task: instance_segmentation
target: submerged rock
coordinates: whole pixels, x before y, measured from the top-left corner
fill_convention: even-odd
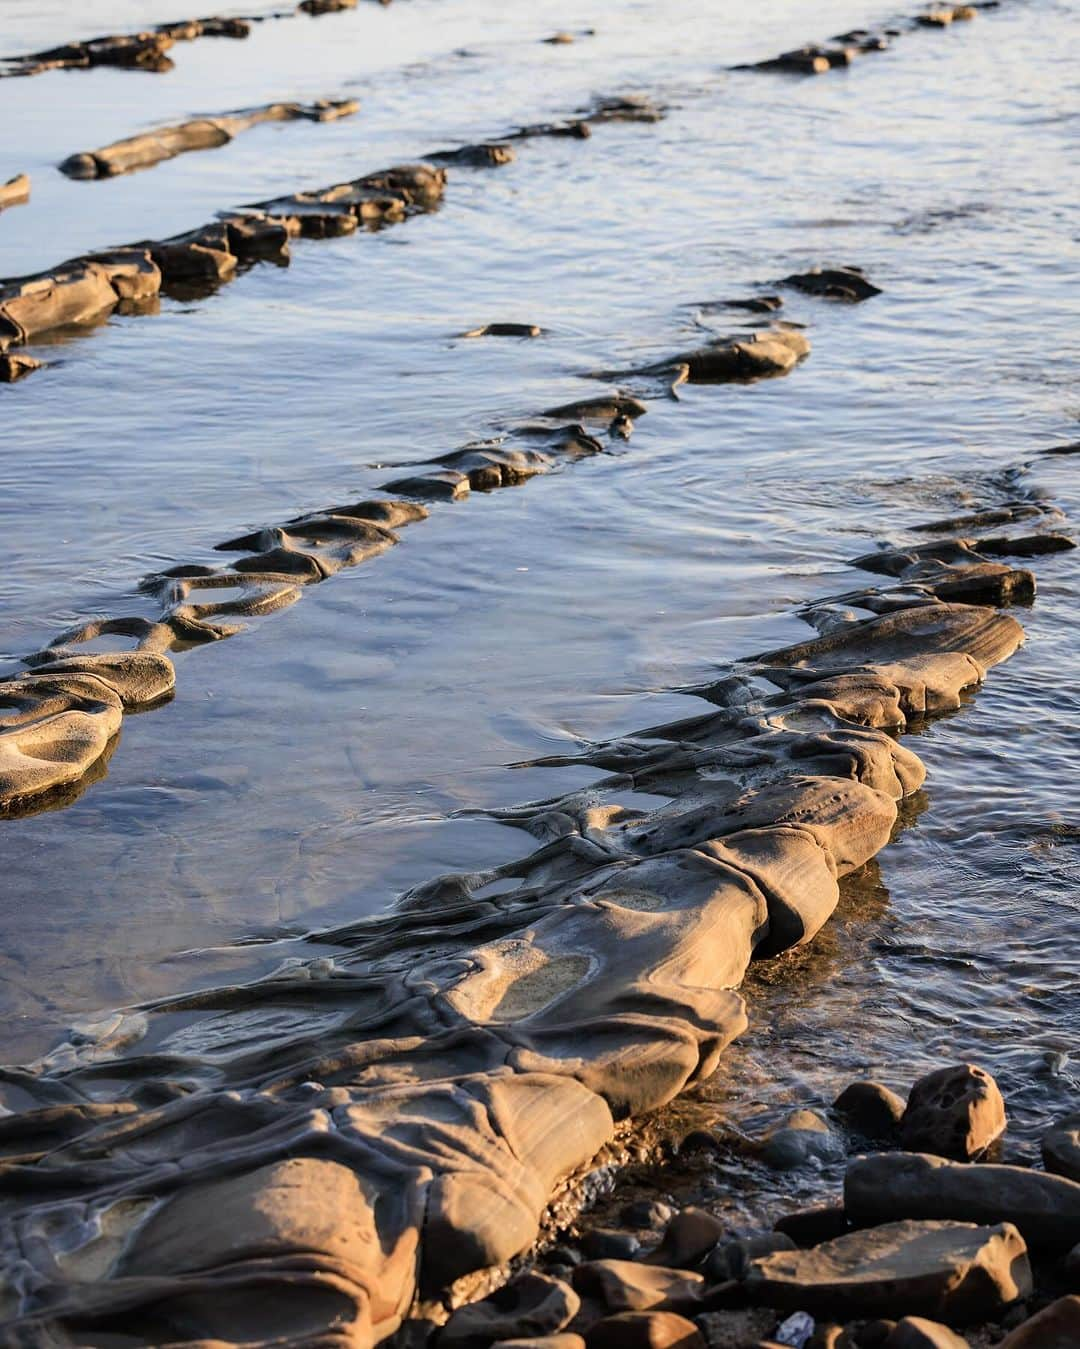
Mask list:
[[[913,1086],[899,1126],[902,1146],[910,1152],[925,1152],[964,1161],[981,1157],[1006,1129],[1006,1113],[1004,1101],[994,1079],[983,1069],[969,1063],[941,1069],[920,1078]]]
[[[839,1316],[922,1315],[959,1323],[987,1319],[1032,1290],[1031,1277],[1023,1238],[1009,1223],[987,1228],[965,1223],[903,1221],[849,1234],[808,1251],[778,1253],[753,1260],[745,1282],[748,1296],[773,1307],[809,1310],[814,1314]]]
[[[882,1222],[900,1218],[945,1219],[981,1223],[1007,1222],[1016,1226],[1030,1245],[1067,1248],[1080,1240],[1080,1183],[1022,1167],[988,1163],[968,1164],[948,1161],[935,1156],[909,1153],[886,1153],[854,1159],[847,1168],[844,1185],[845,1207],[855,1222]]]
[[[788,1117],[782,1126],[769,1134],[762,1148],[761,1159],[776,1170],[790,1170],[800,1168],[812,1162],[823,1163],[837,1160],[844,1155],[844,1145],[821,1116],[810,1110],[798,1110]]]
[[[805,272],[792,274],[784,278],[782,283],[811,295],[850,302],[859,302],[880,294],[881,290],[869,281],[861,269],[854,267],[815,269]]]
[[[543,331],[538,325],[508,322],[496,322],[466,331],[459,336],[469,339],[484,337],[519,337],[532,338],[539,337]]]

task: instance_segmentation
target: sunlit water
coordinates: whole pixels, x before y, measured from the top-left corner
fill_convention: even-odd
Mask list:
[[[508,771],[504,764],[694,709],[666,689],[705,677],[714,663],[805,634],[795,602],[858,583],[842,561],[924,519],[1038,488],[1076,517],[1075,459],[1041,459],[1012,487],[1000,475],[1075,432],[1077,328],[1070,231],[1077,133],[1075,26],[1065,3],[1017,0],[946,33],[918,32],[847,70],[809,81],[725,69],[895,12],[870,0],[730,6],[602,0],[591,6],[400,0],[327,18],[263,24],[248,41],[181,44],[167,76],[104,70],[0,81],[0,179],[31,172],[33,203],[0,215],[0,275],[16,275],[93,247],[183,230],[230,205],[331,182],[581,107],[594,95],[644,91],[670,106],[659,125],[600,125],[590,141],[535,141],[497,172],[454,171],[442,209],[379,234],[296,244],[291,268],[257,267],[206,301],[163,306],[43,351],[54,367],[3,391],[2,653],[12,663],[81,617],[145,611],[134,585],[161,565],[220,560],[211,545],[240,531],[375,490],[395,464],[415,462],[595,387],[582,372],[666,353],[739,325],[696,308],[814,263],[863,265],[885,294],[855,309],[789,295],[786,316],[807,324],[814,353],[791,377],[751,387],[695,387],[650,408],[627,447],[515,489],[440,508],[387,555],[336,577],[239,637],[177,657],[178,695],[165,709],[127,718],[107,774],[73,805],[0,826],[3,1058],[12,1063],[45,1051],[72,1021],[100,1009],[273,968],[302,931],[376,912],[434,872],[491,865],[521,852],[522,835],[451,812],[549,794],[584,780],[577,770]],[[1026,645],[963,710],[918,736],[930,777],[901,831],[811,950],[756,969],[749,982],[751,1029],[706,1090],[707,1112],[754,1132],[794,1105],[824,1105],[853,1076],[871,1073],[901,1089],[922,1069],[970,1056],[998,1074],[1014,1118],[1010,1149],[1027,1156],[1047,1118],[1080,1097],[1076,784],[1079,765],[1076,562],[1068,555],[1036,561],[1040,590]],[[110,182],[68,182],[53,165],[151,123],[279,99],[351,95],[364,100],[358,117],[335,124],[262,126],[228,146]],[[116,0],[79,8],[3,0],[5,52],[181,17],[183,5]],[[536,322],[548,331],[538,341],[455,342],[454,333],[495,319]],[[552,48],[541,37],[592,25],[598,35]]]

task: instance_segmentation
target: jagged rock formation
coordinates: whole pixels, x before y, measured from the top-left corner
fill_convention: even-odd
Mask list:
[[[218,987],[144,1006],[115,1019],[108,1037],[25,1071],[8,1072],[0,1093],[15,1112],[1,1121],[2,1260],[8,1273],[8,1343],[105,1344],[120,1327],[132,1343],[371,1344],[394,1331],[416,1295],[429,1298],[475,1270],[500,1265],[529,1246],[551,1193],[594,1157],[622,1120],[656,1108],[713,1070],[725,1045],[747,1025],[737,988],[749,963],[811,940],[837,904],[839,882],[889,841],[900,799],[922,785],[922,763],[893,737],[909,719],[951,709],[1023,640],[1019,623],[992,607],[949,603],[927,593],[918,603],[833,623],[811,640],[737,661],[695,694],[711,704],[707,713],[582,749],[572,760],[605,770],[594,788],[489,814],[531,834],[538,845],[520,860],[477,874],[439,876],[404,896],[395,912],[317,936],[337,949],[250,985]],[[265,568],[311,544],[331,559],[338,535],[324,524],[294,523],[234,540]],[[328,517],[386,529],[419,509],[388,503]],[[944,1247],[927,1237],[929,1277],[947,1281],[957,1235],[951,1228]],[[180,587],[175,618],[195,626],[217,622]],[[763,1279],[787,1278],[783,1254],[758,1257]],[[625,801],[638,790],[664,799],[648,811]],[[999,1237],[980,1232],[965,1261]],[[365,528],[363,546],[384,542]]]
[[[58,166],[66,176],[78,179],[91,179],[109,177],[149,167],[183,153],[219,147],[229,142],[242,132],[262,123],[296,120],[327,122],[349,116],[359,109],[359,101],[354,99],[318,100],[313,104],[275,103],[236,112],[201,118],[135,135],[94,150],[71,155]]]
[[[421,164],[402,165],[319,190],[299,193],[221,217],[196,229],[168,239],[145,241],[81,256],[42,273],[0,282],[0,355],[63,327],[96,325],[112,312],[141,313],[162,293],[204,294],[236,275],[243,267],[264,259],[287,261],[292,237],[326,237],[356,230],[362,224],[373,227],[398,223],[435,207],[445,192],[446,170]]]
[[[9,383],[43,366],[43,361],[9,352],[59,328],[100,324],[110,313],[152,313],[159,292],[190,299],[210,292],[248,266],[262,260],[287,263],[291,238],[327,238],[403,222],[409,216],[434,209],[444,197],[447,175],[443,163],[501,164],[514,158],[509,146],[490,144],[439,153],[428,163],[402,165],[324,188],[294,193],[219,214],[218,219],[173,238],[140,242],[70,260],[39,274],[0,281],[0,383]],[[356,110],[353,100],[307,104],[277,104],[219,118],[200,119],[69,158],[62,167],[76,177],[108,176],[151,164],[185,151],[220,144],[241,129],[261,121],[301,117],[324,121]],[[519,128],[512,139],[565,134],[590,135],[590,122],[626,121],[655,122],[664,112],[644,97],[597,98],[576,121]]]

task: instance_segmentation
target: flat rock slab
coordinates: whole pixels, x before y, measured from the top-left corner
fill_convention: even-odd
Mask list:
[[[1010,1223],[988,1228],[964,1223],[902,1221],[850,1234],[807,1251],[775,1253],[752,1261],[744,1284],[749,1298],[765,1305],[845,1318],[917,1314],[959,1323],[989,1319],[1032,1289],[1025,1241]]]
[[[658,1309],[683,1311],[692,1308],[700,1299],[705,1282],[700,1274],[625,1260],[598,1260],[579,1265],[572,1274],[576,1291],[602,1304],[606,1309],[614,1313]]]
[[[931,1155],[908,1153],[884,1153],[856,1159],[847,1168],[844,1185],[845,1207],[855,1222],[882,1222],[900,1218],[923,1219],[948,1219],[979,1223],[1007,1222],[1016,1226],[1031,1245],[1068,1249],[1080,1240],[1080,1182],[1013,1165],[953,1163]]]

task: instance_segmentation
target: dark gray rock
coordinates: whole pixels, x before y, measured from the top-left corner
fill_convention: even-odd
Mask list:
[[[1015,1225],[1031,1245],[1066,1249],[1080,1240],[1080,1183],[1023,1167],[984,1163],[970,1164],[951,1162],[930,1154],[886,1153],[854,1159],[847,1168],[844,1185],[845,1207],[855,1223],[887,1222],[896,1219],[944,1219],[980,1223],[1008,1222]]]

